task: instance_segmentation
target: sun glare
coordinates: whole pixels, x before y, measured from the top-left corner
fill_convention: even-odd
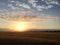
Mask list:
[[[23,24],[22,26],[21,24],[19,27],[18,25],[18,29],[23,30],[24,28]]]
[[[25,29],[25,26],[21,24],[17,26],[17,30],[22,31],[26,30]]]
[[[17,30],[15,31],[20,31],[21,32],[26,31],[27,27],[27,25],[23,22],[21,22],[17,24],[15,28]]]

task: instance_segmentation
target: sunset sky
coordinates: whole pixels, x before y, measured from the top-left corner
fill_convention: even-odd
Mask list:
[[[8,29],[13,28],[15,28],[18,23],[22,22],[22,24],[26,25],[28,29],[60,29],[60,0],[0,0],[0,28],[10,28]]]

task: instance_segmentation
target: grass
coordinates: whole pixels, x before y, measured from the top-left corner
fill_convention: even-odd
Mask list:
[[[60,32],[0,32],[0,45],[60,45]]]

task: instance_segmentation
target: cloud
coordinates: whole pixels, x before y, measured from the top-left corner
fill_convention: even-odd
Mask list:
[[[31,8],[28,4],[17,1],[9,1],[12,3],[8,4],[8,8],[9,7],[14,10],[26,8],[26,9],[30,9]]]
[[[51,5],[49,5],[45,8],[48,9],[54,7]]]
[[[31,6],[35,8],[39,11],[41,11],[45,9],[53,8],[55,4],[56,5],[60,5],[58,1],[59,0],[41,0],[43,1],[39,0],[42,2],[45,2],[46,4],[39,5],[41,4],[38,5],[37,3],[41,3],[37,0],[35,0],[31,1],[33,0],[28,0],[29,3],[33,5]]]
[[[15,1],[15,3],[17,7],[21,7],[25,8],[30,9],[30,6],[27,4],[17,1]]]
[[[0,18],[7,20],[14,21],[28,21],[33,22],[42,21],[46,22],[51,21],[56,21],[58,17],[56,16],[49,15],[41,14],[37,12],[29,11],[10,11],[12,12],[7,12],[1,15],[0,14]]]
[[[37,11],[35,10],[39,11],[46,10],[44,9],[49,9],[55,7],[54,5],[60,6],[60,4],[58,0],[27,0],[29,1],[25,0],[8,0],[8,5],[6,2],[2,3],[4,2],[0,2],[0,5],[2,5],[13,10],[32,10]],[[40,3],[41,3],[41,4],[40,5]]]
[[[30,6],[27,4],[23,4],[25,3],[21,4],[18,4],[18,6],[25,8],[30,9]]]
[[[36,9],[40,11],[41,11],[47,7],[43,5],[41,6],[37,5],[39,6],[36,6]]]
[[[51,5],[46,6],[44,5],[37,5],[36,8],[37,10],[41,11],[45,9],[48,9],[54,7]]]
[[[11,3],[16,2],[13,0],[11,0]]]
[[[36,3],[39,1],[35,0],[28,0],[28,3],[32,4],[33,7],[36,7]]]
[[[10,0],[9,2],[11,3],[8,3],[8,7],[9,7],[13,10],[30,10],[34,11],[32,10],[37,11],[35,10],[40,11],[47,9],[49,9],[55,7],[54,5],[60,6],[58,5],[60,5],[58,0],[27,0],[29,1],[25,0],[20,1],[22,0],[18,1],[20,0]],[[24,3],[24,1],[25,1],[25,2]],[[41,3],[41,4],[40,5],[40,3]]]
[[[47,4],[49,4],[56,5],[54,4],[59,5],[59,2],[56,0],[45,0],[46,5]]]
[[[28,0],[29,3],[33,4],[37,2],[36,0]]]
[[[8,4],[8,8],[9,7],[14,10],[17,8],[11,4]]]

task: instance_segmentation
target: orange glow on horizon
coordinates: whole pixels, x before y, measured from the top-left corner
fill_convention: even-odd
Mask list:
[[[21,31],[19,32],[27,31],[27,27],[28,27],[26,24],[26,22],[19,22],[17,23],[16,23],[14,27],[14,31]]]

